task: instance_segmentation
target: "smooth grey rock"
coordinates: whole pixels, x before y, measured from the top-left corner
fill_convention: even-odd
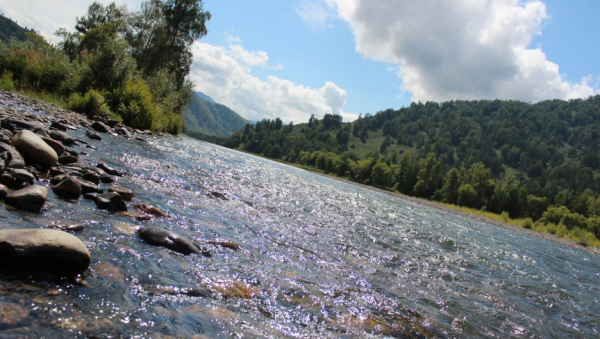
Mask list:
[[[86,171],[81,177],[83,179],[98,185],[100,184],[100,175],[94,172],[90,171]]]
[[[82,193],[84,194],[91,193],[100,193],[98,194],[104,193],[104,190],[95,184],[89,181],[81,179],[78,179],[80,183],[82,189]]]
[[[101,169],[108,174],[113,175],[119,176],[123,176],[123,174],[122,172],[107,165],[103,163],[100,163],[96,166]]]
[[[131,138],[132,135],[131,134],[125,127],[120,127],[115,129],[115,132],[122,136],[127,138]]]
[[[107,192],[97,196],[95,200],[96,204],[99,209],[106,209],[117,212],[122,211],[127,211],[127,207],[125,203],[119,194],[110,192]]]
[[[24,169],[9,169],[9,173],[15,178],[23,183],[32,184],[34,183],[35,177],[35,176],[26,170]]]
[[[104,123],[99,121],[95,121],[92,125],[91,127],[96,131],[104,133],[108,133],[110,130]]]
[[[113,127],[117,126],[121,124],[121,121],[114,119],[109,119],[107,122],[108,126]]]
[[[25,166],[25,162],[23,158],[17,150],[13,147],[7,144],[0,142],[0,153],[7,152],[10,156],[10,160],[7,155],[1,158],[5,162],[7,167],[14,168],[22,168]]]
[[[48,137],[49,135],[44,124],[40,122],[36,122],[24,120],[16,118],[9,118],[4,120],[3,120],[1,124],[3,128],[7,129],[14,133],[24,130],[30,131],[35,134],[42,136]]]
[[[55,140],[51,138],[46,137],[42,137],[42,140],[48,144],[51,148],[55,150],[55,151],[59,156],[63,154],[66,150],[62,143],[59,141]]]
[[[78,157],[70,154],[62,154],[58,159],[59,163],[62,164],[70,164],[75,163],[78,161]]]
[[[50,187],[56,195],[62,198],[67,199],[77,199],[81,196],[82,192],[82,187],[79,180],[75,177],[69,176],[56,185]]]
[[[150,226],[145,226],[137,232],[139,236],[146,241],[151,244],[165,247],[177,252],[187,255],[194,253],[201,255],[202,253],[192,242],[164,229]]]
[[[63,173],[64,174],[58,174],[53,177],[50,181],[51,184],[54,185],[58,184],[59,183],[66,178],[67,178],[68,175]]]
[[[14,191],[8,194],[5,198],[5,203],[18,209],[29,211],[37,212],[41,210],[47,199],[47,190],[45,187],[37,185],[33,185],[22,189]]]
[[[128,202],[132,201],[135,197],[135,196],[134,192],[127,188],[118,186],[113,186],[108,189],[108,192],[114,192],[120,195],[123,200]]]
[[[38,269],[43,271],[60,272],[79,272],[84,270],[89,266],[91,259],[90,253],[81,240],[70,234],[62,231],[46,229],[11,229],[9,230],[0,230],[0,259],[1,265],[8,268],[20,270],[25,269]]]
[[[55,165],[58,161],[58,156],[54,150],[37,135],[28,130],[22,130],[13,135],[12,142],[15,147],[25,158],[32,162],[49,166]]]
[[[63,132],[55,130],[51,130],[50,133],[50,137],[55,140],[62,142],[62,144],[66,146],[70,146],[75,144],[75,139],[74,139],[67,134]]]
[[[100,135],[89,130],[87,131],[86,132],[86,136],[91,139],[94,140],[102,140],[102,137]]]
[[[103,174],[100,178],[101,182],[106,184],[110,183],[114,183],[115,181],[112,177],[106,174]]]

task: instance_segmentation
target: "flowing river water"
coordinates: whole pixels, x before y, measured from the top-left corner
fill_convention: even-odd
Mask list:
[[[148,137],[149,143],[108,135],[101,141],[89,141],[97,150],[76,146],[73,150],[89,153],[81,158],[89,166],[101,161],[129,172],[118,183],[136,192],[136,201],[149,203],[168,213],[170,217],[142,221],[97,210],[93,202],[82,199],[76,202],[60,200],[50,191],[45,209],[38,214],[0,208],[0,228],[37,228],[59,221],[85,223],[86,229],[75,234],[88,246],[93,260],[83,282],[1,274],[0,283],[0,338],[109,337],[158,338],[175,337],[360,338],[364,337],[553,338],[598,337],[600,306],[600,265],[597,255],[459,216],[260,158],[186,138]],[[143,242],[134,232],[142,225],[158,226],[199,242],[205,242],[213,257],[181,254]],[[237,244],[239,249],[211,244],[207,241],[225,241]],[[84,129],[68,133],[85,140]]]

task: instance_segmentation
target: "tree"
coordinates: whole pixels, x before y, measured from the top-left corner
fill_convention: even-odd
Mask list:
[[[461,178],[457,169],[453,168],[446,174],[444,186],[443,185],[442,189],[443,202],[453,204],[458,204],[458,191],[460,187]]]

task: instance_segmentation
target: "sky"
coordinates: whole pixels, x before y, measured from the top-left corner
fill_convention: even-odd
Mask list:
[[[409,106],[413,102],[488,99],[520,100],[530,102],[552,99],[586,98],[600,91],[600,1],[594,0],[418,0],[268,0],[204,0],[204,8],[213,15],[207,26],[209,34],[192,45],[194,61],[190,76],[196,88],[250,120],[280,117],[285,122],[306,122],[312,113],[319,118],[328,113],[341,114],[346,122],[354,120],[358,115]],[[34,0],[0,0],[0,11],[20,24],[38,30],[43,36],[56,42],[53,32],[61,26],[73,31],[75,17],[84,15],[90,2],[71,0],[50,1]],[[129,9],[139,9],[140,0],[115,1],[127,5]]]

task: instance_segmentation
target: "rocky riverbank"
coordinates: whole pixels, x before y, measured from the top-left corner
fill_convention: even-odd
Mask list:
[[[0,92],[0,196],[7,208],[38,214],[45,207],[48,200],[61,199],[75,202],[82,198],[94,201],[98,209],[142,220],[168,217],[159,208],[143,203],[133,203],[136,193],[119,185],[118,181],[129,173],[88,158],[86,163],[98,163],[94,167],[81,161],[89,152],[77,152],[69,148],[76,146],[92,149],[97,148],[83,139],[75,139],[65,132],[85,129],[85,135],[91,140],[101,141],[104,134],[120,135],[124,138],[147,142],[145,138],[152,132],[132,129],[123,125],[117,120],[111,120],[98,116],[89,119],[83,115],[63,109],[55,105],[42,102],[20,95],[8,92]],[[60,225],[51,224],[41,229],[14,229],[9,225],[2,225],[0,232],[0,268],[4,270],[24,270],[63,275],[79,274],[88,268],[92,259],[88,250],[82,241],[71,233],[84,231],[85,226],[68,224]],[[181,253],[208,254],[202,247],[167,231],[153,227],[148,229],[139,228],[139,236],[150,244],[166,247]]]

